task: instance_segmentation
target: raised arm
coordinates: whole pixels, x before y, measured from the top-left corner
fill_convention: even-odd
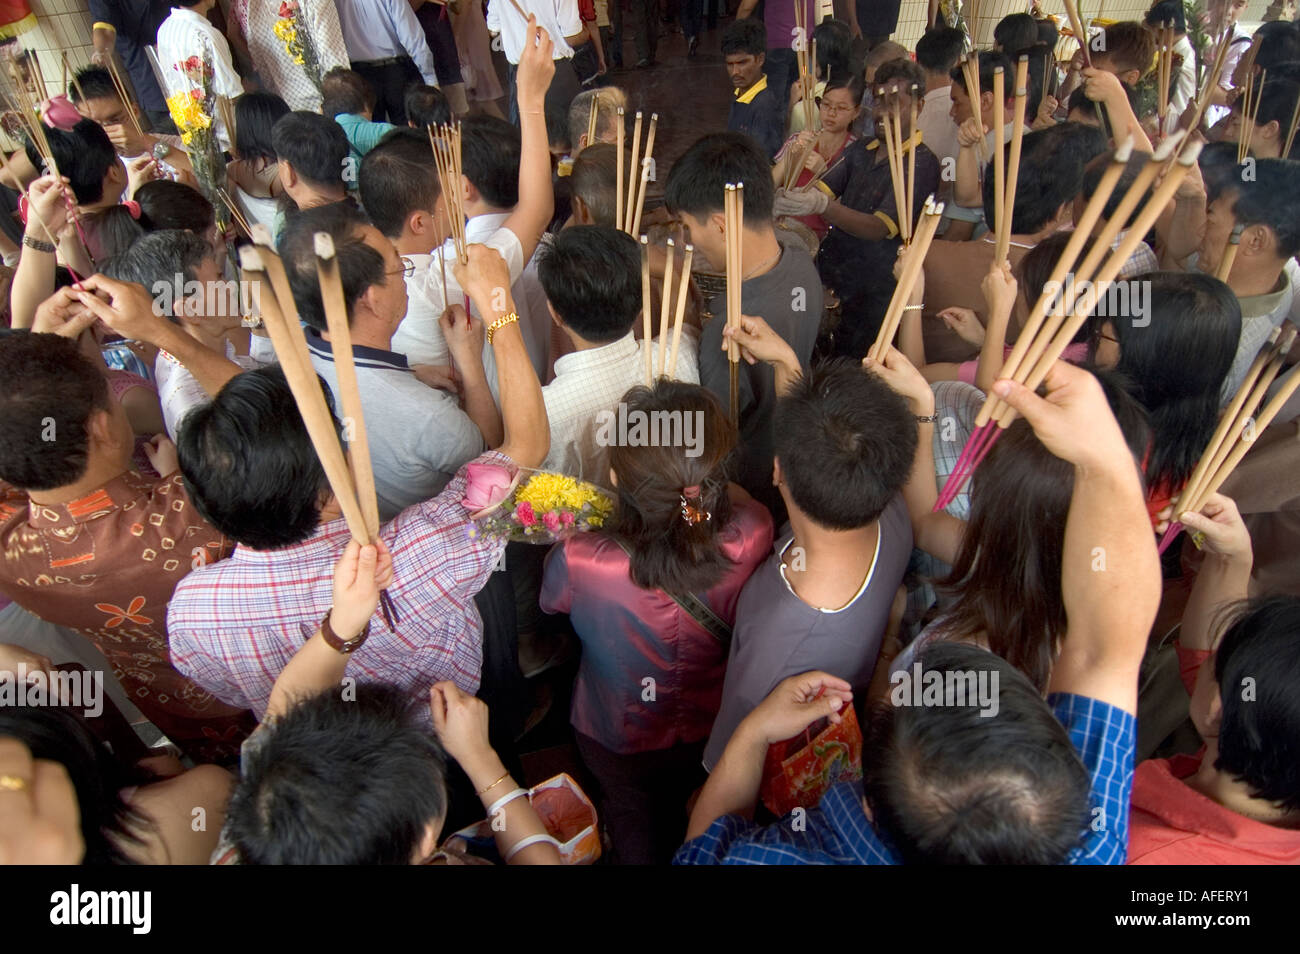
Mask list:
[[[1071,693],[1103,701],[1131,713],[1136,713],[1138,673],[1161,594],[1160,566],[1138,469],[1097,380],[1088,372],[1058,360],[1046,376],[1047,397],[1040,397],[1017,382],[999,379],[993,390],[1026,418],[1049,451],[1074,465],[1074,487],[1065,532],[1061,587],[1069,628],[1050,680],[1050,691]]]
[[[1201,511],[1181,514],[1179,519],[1190,531],[1204,533],[1206,557],[1199,571],[1183,615],[1179,641],[1184,648],[1198,650],[1214,650],[1216,635],[1214,623],[1217,612],[1225,605],[1248,597],[1253,557],[1250,536],[1233,500],[1218,493],[1210,495]]]
[[[439,323],[450,354],[459,370],[462,399],[465,412],[478,428],[487,447],[498,447],[503,443],[504,437],[501,413],[492,395],[483,364],[484,328],[482,320],[467,314],[462,305],[454,305],[444,311]]]
[[[19,262],[10,293],[11,313],[11,327],[16,329],[31,328],[38,306],[54,293],[56,257],[54,247],[67,221],[67,209],[64,198],[67,180],[58,183],[53,176],[44,176],[32,183],[29,191],[30,205]]]
[[[981,287],[986,304],[988,318],[976,373],[976,386],[985,393],[989,392],[1004,363],[1004,354],[1007,328],[1016,298],[1018,286],[1007,263],[999,265],[995,263],[982,281]]]
[[[210,396],[216,396],[229,380],[243,371],[238,365],[204,345],[167,319],[155,313],[152,297],[141,285],[113,280],[101,275],[93,275],[81,284],[85,290],[77,294],[78,299],[109,327],[125,338],[139,340],[155,345],[173,356],[187,369]]]
[[[470,245],[468,265],[455,264],[455,277],[487,324],[497,366],[503,419],[504,441],[498,449],[521,467],[536,468],[545,460],[550,444],[549,424],[539,381],[527,353],[519,326],[516,308],[511,293],[511,281],[508,267],[498,251],[482,245]]]
[[[554,196],[551,178],[551,159],[544,111],[545,97],[555,72],[552,38],[530,17],[516,78],[521,137],[521,152],[519,172],[519,201],[503,225],[518,238],[522,246],[523,262],[529,261],[554,213]],[[512,10],[509,16],[518,16]]]

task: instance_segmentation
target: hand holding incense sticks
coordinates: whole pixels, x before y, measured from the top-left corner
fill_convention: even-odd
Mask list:
[[[1239,165],[1245,162],[1250,153],[1251,142],[1257,121],[1262,91],[1267,75],[1267,70],[1261,72],[1257,85],[1254,73],[1248,75],[1244,88],[1241,102],[1242,108],[1241,134],[1239,138],[1237,160]]]
[[[903,315],[921,272],[926,255],[942,217],[943,203],[935,203],[931,195],[927,199],[921,222],[914,241],[908,248],[902,271],[876,339],[868,352],[868,358],[880,361],[895,337]]]

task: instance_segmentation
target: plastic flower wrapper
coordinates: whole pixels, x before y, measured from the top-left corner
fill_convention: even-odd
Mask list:
[[[303,68],[308,79],[320,91],[322,87],[322,71],[319,57],[310,31],[296,0],[284,0],[279,7],[277,20],[273,27],[273,32],[294,64]]]
[[[512,475],[507,468],[495,464],[468,464],[466,494],[461,503],[470,511],[470,534],[548,545],[576,533],[600,529],[613,512],[613,499],[609,493],[593,484],[564,475],[522,468]]]

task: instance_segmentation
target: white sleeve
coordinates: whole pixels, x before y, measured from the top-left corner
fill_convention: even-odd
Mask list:
[[[508,266],[512,285],[517,282],[523,273],[526,263],[522,254],[522,244],[518,237],[510,230],[503,227],[492,234],[484,244],[500,253]]]
[[[563,36],[551,38],[557,44],[566,37],[580,33],[583,29],[578,0],[556,0],[556,21]]]

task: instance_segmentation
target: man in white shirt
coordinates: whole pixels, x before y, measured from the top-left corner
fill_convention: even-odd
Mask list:
[[[572,64],[575,48],[587,41],[579,10],[578,0],[519,0],[520,7],[533,16],[550,37],[554,45],[552,55],[556,61],[556,73],[546,98],[546,113],[559,118],[565,116],[572,99],[581,90],[580,82]],[[510,103],[508,115],[511,122],[518,125],[521,106],[516,95],[516,75],[525,38],[527,22],[509,0],[489,0],[486,21],[489,31],[499,35],[502,49],[509,64]]]
[[[376,121],[388,121],[398,126],[406,123],[404,96],[407,86],[422,79],[426,85],[438,86],[433,57],[419,21],[407,0],[336,0],[335,7],[352,68],[367,79],[375,89],[377,101],[372,118]]]
[[[216,95],[233,99],[245,93],[246,85],[235,69],[228,41],[206,17],[216,4],[216,0],[201,0],[188,4],[178,0],[170,15],[159,28],[157,40],[157,55],[166,87],[164,91],[167,96],[197,88],[198,84],[188,78],[182,66],[190,58],[197,57],[212,68],[211,88]],[[213,119],[221,147],[228,150],[232,142],[219,112]]]
[[[1239,20],[1248,6],[1248,0],[1208,0],[1207,9],[1210,23],[1216,25],[1214,32],[1220,33],[1223,25],[1230,25],[1231,29],[1226,41],[1228,45],[1216,90],[1211,93],[1211,105],[1207,108],[1205,123],[1207,127],[1212,128],[1229,114],[1230,91],[1235,88],[1234,77],[1242,57],[1252,46],[1252,35],[1240,25]],[[1218,45],[1217,40],[1208,47],[1203,57],[1204,62],[1213,63],[1217,57]]]
[[[144,235],[109,264],[110,277],[140,284],[154,296],[155,303],[187,334],[217,354],[221,354],[246,370],[259,366],[261,362],[237,354],[224,336],[241,324],[242,311],[236,283],[223,280],[224,252],[212,247],[203,238],[188,230],[163,230]],[[166,350],[159,350],[153,370],[167,435],[175,441],[181,421],[191,410],[213,399],[190,370]]]
[[[555,379],[542,389],[551,430],[550,450],[542,467],[607,486],[610,467],[609,422],[617,418],[618,405],[628,390],[646,382],[647,351],[656,376],[661,373],[692,384],[699,383],[697,330],[683,326],[674,374],[668,375],[672,338],[636,341],[633,327],[641,312],[638,242],[620,230],[594,226],[575,226],[562,230],[539,254],[538,272],[549,299],[549,315],[570,339],[575,350],[555,361]],[[661,314],[651,316],[657,333]]]
[[[922,135],[922,141],[939,160],[942,169],[949,168],[953,175],[941,175],[940,198],[946,201],[949,194],[959,148],[957,135],[958,127],[952,116],[951,71],[956,67],[964,48],[964,33],[956,28],[943,27],[928,31],[916,43],[916,61],[924,70],[926,81],[925,93],[917,119],[917,127]]]
[[[392,338],[392,349],[407,356],[412,364],[439,366],[444,377],[451,377],[447,346],[438,322],[448,305],[465,303],[466,296],[454,278],[455,249],[450,237],[450,225],[425,132],[394,132],[364,158],[359,175],[359,195],[373,223],[415,267],[407,281],[408,302],[406,316]],[[555,66],[536,51],[520,65],[519,93],[523,109],[521,128],[517,133],[502,121],[468,120],[462,127],[462,152],[465,180],[462,184],[468,242],[488,245],[502,254],[516,288],[553,212],[549,148],[541,107]],[[489,211],[477,181],[494,197],[502,190],[515,190],[508,211]],[[526,341],[535,323],[517,290],[516,303]],[[496,387],[494,366],[488,371],[489,382]]]
[[[1163,126],[1169,132],[1176,127],[1179,118],[1194,98],[1197,91],[1196,66],[1196,54],[1186,32],[1185,14],[1180,0],[1160,0],[1150,8],[1145,16],[1145,22],[1159,37],[1161,26],[1172,26],[1174,33],[1173,53],[1178,59],[1178,70],[1172,75],[1169,90],[1169,107]]]
[[[467,322],[461,309],[443,323],[449,346],[457,360],[464,394],[464,411],[453,395],[422,383],[403,356],[392,351],[391,338],[406,312],[405,265],[392,244],[349,203],[336,203],[300,212],[287,223],[279,246],[300,317],[309,326],[308,343],[314,369],[329,385],[338,408],[338,381],[317,272],[314,238],[319,231],[329,234],[335,244],[351,335],[358,385],[369,441],[381,520],[389,520],[405,508],[432,498],[447,484],[461,466],[504,440],[500,415],[482,369],[483,325]]]

